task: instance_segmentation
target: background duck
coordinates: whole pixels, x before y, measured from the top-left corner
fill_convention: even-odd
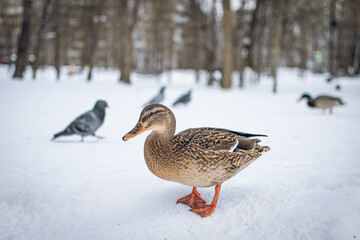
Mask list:
[[[327,108],[328,108],[331,115],[333,112],[333,107],[336,106],[344,105],[345,104],[342,99],[338,98],[339,97],[334,97],[326,95],[323,95],[316,97],[314,100],[309,93],[304,93],[299,99],[298,101],[300,101],[303,99],[307,99],[307,105],[312,108],[321,108],[324,113]]]
[[[179,183],[193,187],[192,193],[178,200],[177,203],[182,203],[191,207],[192,211],[203,217],[210,216],[215,210],[222,183],[235,175],[255,160],[264,153],[271,149],[266,146],[261,146],[257,144],[261,140],[255,139],[249,139],[249,137],[262,136],[267,136],[260,134],[252,134],[216,128],[193,128],[185,130],[175,135],[176,120],[174,115],[171,110],[160,104],[153,104],[144,108],[136,125],[132,130],[123,137],[124,142],[125,141],[147,130],[153,130],[146,139],[144,147],[144,155],[147,166],[152,173],[162,179]],[[204,199],[202,199],[197,191],[197,187],[211,187],[215,185],[215,194],[211,204],[207,205]]]

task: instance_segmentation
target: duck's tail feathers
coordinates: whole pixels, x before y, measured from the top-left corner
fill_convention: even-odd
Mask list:
[[[270,147],[268,146],[261,146],[261,152],[264,153],[270,151]]]
[[[257,143],[261,142],[261,140],[257,138],[256,139],[252,139]]]
[[[228,131],[234,134],[242,136],[247,138],[252,137],[268,137],[267,135],[261,134],[253,134],[242,132],[232,131],[230,130]]]

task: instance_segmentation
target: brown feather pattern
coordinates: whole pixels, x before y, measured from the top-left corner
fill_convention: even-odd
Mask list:
[[[174,135],[175,129],[175,117],[169,108],[159,104],[154,104],[146,107],[142,112],[139,119],[147,129],[153,130],[151,134],[146,138],[144,149],[144,155],[146,163],[150,171],[155,175],[163,179],[180,183],[186,185],[196,187],[209,187],[222,184],[222,183],[235,175],[254,161],[264,153],[271,149],[266,146],[262,146],[258,145],[259,139],[250,139],[230,130],[215,128],[191,128]],[[240,150],[237,152],[230,151],[236,147]]]

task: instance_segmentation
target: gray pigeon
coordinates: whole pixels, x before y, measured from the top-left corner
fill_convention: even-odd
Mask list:
[[[98,100],[95,104],[93,109],[81,115],[72,122],[62,131],[54,135],[52,140],[53,140],[61,136],[65,136],[70,135],[77,134],[81,136],[81,140],[83,143],[83,137],[89,135],[95,136],[98,138],[103,138],[95,135],[95,132],[103,123],[105,115],[105,108],[109,106],[108,105],[107,102],[102,100]]]
[[[175,107],[177,105],[181,103],[185,105],[191,101],[191,90],[190,90],[185,94],[184,94],[181,96],[174,102],[172,106]]]
[[[166,87],[164,85],[160,90],[158,94],[154,97],[147,103],[143,106],[146,106],[150,104],[159,103],[160,103],[164,100],[165,96],[164,92]]]

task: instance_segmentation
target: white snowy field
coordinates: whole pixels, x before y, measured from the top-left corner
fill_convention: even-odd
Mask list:
[[[174,71],[171,75],[171,82],[167,82],[169,75],[165,74],[157,78],[133,74],[133,84],[129,86],[117,83],[118,72],[95,69],[93,82],[88,83],[84,80],[86,74],[69,76],[64,73],[58,83],[51,69],[40,71],[36,81],[31,81],[29,72],[24,81],[11,81],[11,73],[6,67],[0,66],[0,239],[78,239],[277,239],[360,239],[360,78],[343,78],[338,81],[342,87],[342,91],[335,91],[334,84],[325,83],[325,76],[307,73],[305,79],[298,79],[296,70],[283,68],[280,72],[279,93],[275,95],[271,93],[272,81],[265,78],[258,84],[246,83],[245,89],[239,90],[235,81],[231,90],[222,90],[218,87],[207,87],[203,78],[200,84],[195,84],[193,71]],[[149,172],[143,158],[143,145],[148,132],[124,143],[121,138],[136,124],[143,104],[153,96],[165,82],[167,86],[164,105],[170,106],[179,95],[193,88],[193,98],[189,106],[173,108],[177,121],[177,132],[190,127],[218,127],[253,133],[267,134],[269,138],[262,138],[262,145],[270,146],[271,150],[233,178],[223,184],[217,208],[212,216],[204,219],[189,211],[189,207],[175,203],[177,199],[192,192],[189,187],[159,179]],[[54,141],[50,141],[53,134],[61,130],[78,115],[92,108],[97,99],[105,99],[109,105],[103,126],[96,133],[107,138],[101,141],[88,136],[82,144],[79,136],[64,137]],[[304,102],[295,102],[304,91],[314,94],[326,93],[342,97],[347,106],[335,108],[333,115],[322,115],[320,110],[309,109]],[[213,197],[214,188],[199,188],[199,192],[210,203]]]

